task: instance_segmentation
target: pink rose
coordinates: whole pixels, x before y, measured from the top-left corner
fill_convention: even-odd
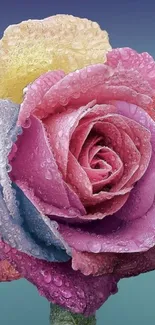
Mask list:
[[[3,223],[1,232],[0,257],[8,259],[21,275],[37,286],[41,294],[51,301],[66,307],[72,311],[88,315],[94,313],[111,294],[117,291],[116,284],[120,277],[132,276],[155,268],[154,255],[155,221],[154,217],[155,177],[154,167],[155,161],[155,124],[154,120],[155,78],[155,62],[147,53],[139,54],[128,48],[112,50],[108,53],[106,63],[91,65],[66,75],[63,71],[50,71],[42,75],[26,88],[24,99],[19,110],[17,106],[5,101],[1,101],[2,122],[7,121],[6,136],[11,133],[14,144],[10,153],[8,170],[19,205],[19,215],[15,211],[16,207],[11,204],[14,193],[10,192],[10,181],[3,173],[4,194],[6,205],[2,203]],[[8,211],[12,211],[12,219],[8,219]]]

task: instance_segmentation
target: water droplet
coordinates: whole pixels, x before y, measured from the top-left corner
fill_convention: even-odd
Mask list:
[[[18,129],[18,133],[17,131],[18,135],[22,135],[23,134],[23,130],[22,127],[19,126]]]
[[[45,178],[48,180],[51,180],[52,179],[52,175],[50,171],[48,169],[45,174]]]
[[[12,171],[12,167],[9,163],[6,167],[6,169],[8,173]]]
[[[23,90],[23,95],[25,95],[28,90],[28,86],[26,86]]]
[[[61,129],[58,133],[58,136],[61,137],[62,137],[63,133],[63,131]]]
[[[77,291],[77,296],[80,298],[85,298],[85,295],[83,290],[82,289]]]
[[[10,252],[11,248],[10,246],[6,245],[4,247],[4,251],[7,255],[8,252]]]
[[[102,299],[104,298],[104,294],[102,292],[98,292],[98,296],[101,300]]]
[[[65,283],[66,287],[69,287],[70,286],[69,282],[67,282]]]
[[[73,208],[70,208],[67,210],[69,215],[74,216],[78,214],[78,210],[77,210]]]
[[[56,291],[53,292],[52,290],[52,298],[54,295],[55,298],[59,296],[59,293]]]
[[[31,119],[29,118],[27,118],[24,123],[23,126],[25,128],[29,128],[31,125]]]
[[[54,284],[59,287],[61,287],[63,282],[62,281],[60,277],[56,276],[53,278],[53,280]]]
[[[90,241],[90,243],[89,241],[87,245],[89,250],[94,253],[99,253],[101,250],[101,244],[98,242],[94,242]]]
[[[45,270],[41,270],[41,272],[42,276],[43,274],[44,280],[46,283],[50,283],[52,278],[50,272]]]
[[[42,162],[40,166],[42,167],[40,168],[44,168],[45,166],[45,162]]]
[[[72,296],[71,292],[67,289],[61,289],[61,294],[62,294],[64,298],[68,299],[72,297]]]

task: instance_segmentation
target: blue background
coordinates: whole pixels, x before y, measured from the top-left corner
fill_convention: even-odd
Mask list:
[[[4,0],[0,6],[0,34],[2,35],[4,30],[8,25],[32,18],[42,18],[59,13],[70,14],[81,17],[85,17],[98,22],[102,28],[109,32],[110,40],[113,47],[119,47],[128,46],[133,48],[140,52],[144,51],[148,52],[155,57],[155,2],[148,0],[96,0],[92,2],[85,0],[56,0],[20,1]],[[111,297],[99,311],[97,315],[97,325],[126,325],[130,324],[141,325],[147,324],[154,325],[155,321],[155,309],[154,305],[155,289],[155,271],[150,273],[126,280],[122,280],[119,286],[119,293]],[[0,324],[5,325],[31,325],[35,324],[40,325],[49,325],[49,304],[44,298],[40,297],[35,287],[24,280],[20,280],[9,283],[0,283]]]

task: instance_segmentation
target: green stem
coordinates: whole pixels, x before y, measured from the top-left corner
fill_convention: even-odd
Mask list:
[[[83,315],[79,314],[74,314],[71,312],[59,306],[50,304],[50,325],[96,325],[96,320],[95,316],[85,317]]]

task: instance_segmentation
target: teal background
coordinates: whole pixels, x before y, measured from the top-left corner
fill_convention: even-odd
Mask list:
[[[119,47],[128,46],[133,48],[140,52],[146,51],[155,57],[155,1],[145,0],[97,0],[93,1],[83,0],[37,0],[29,0],[25,1],[13,0],[6,0],[1,2],[0,7],[0,36],[7,26],[31,18],[42,18],[59,13],[72,14],[76,16],[85,17],[98,22],[102,28],[109,32],[110,40],[113,47]],[[155,271],[141,276],[121,281],[119,285],[119,293],[111,297],[97,313],[97,325],[155,325]],[[39,296],[36,288],[24,280],[21,280],[10,283],[0,283],[0,325],[49,325],[49,303],[43,298]]]
[[[115,295],[110,297],[108,301],[103,305],[97,313],[97,325],[155,325],[155,272],[150,272],[150,273],[141,275],[135,278],[131,278],[127,280],[122,280],[119,285],[119,292]],[[0,325],[49,325],[49,303],[43,297],[39,296],[37,289],[25,280],[20,280],[9,283],[0,283]]]

